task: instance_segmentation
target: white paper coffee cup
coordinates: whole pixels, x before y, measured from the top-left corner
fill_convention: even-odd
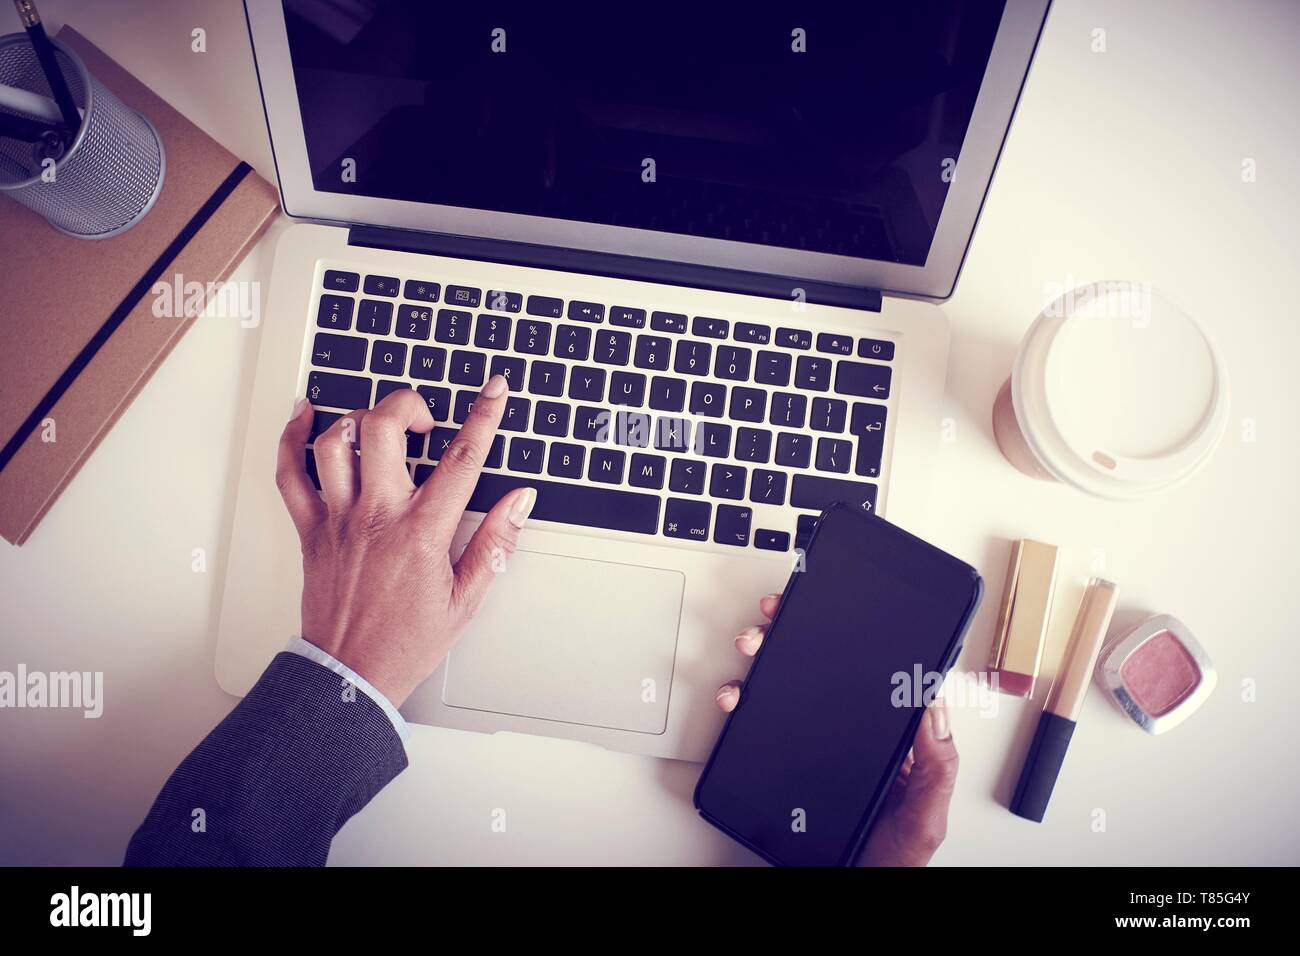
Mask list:
[[[1009,380],[1002,386],[993,408],[994,436],[1005,457],[1022,472],[1038,478],[1058,480],[1101,498],[1131,499],[1159,492],[1185,479],[1207,461],[1224,434],[1228,412],[1228,380],[1218,352],[1198,323],[1147,283],[1109,280],[1079,287],[1064,293],[1037,317],[1023,339]]]

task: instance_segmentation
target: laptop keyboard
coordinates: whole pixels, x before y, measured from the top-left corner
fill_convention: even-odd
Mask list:
[[[837,499],[874,510],[882,471],[895,347],[889,340],[550,296],[327,268],[312,330],[306,395],[316,409],[312,441],[347,411],[374,406],[395,389],[413,388],[425,399],[436,425],[428,436],[408,434],[408,466],[417,485],[428,479],[488,377],[500,373],[510,382],[507,408],[468,510],[484,512],[509,491],[526,485],[538,489],[533,519],[679,540],[783,552],[802,545],[821,509]],[[307,471],[318,484],[312,452],[308,449]]]

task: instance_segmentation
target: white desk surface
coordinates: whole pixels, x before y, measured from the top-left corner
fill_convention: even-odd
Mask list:
[[[1300,6],[1287,2],[1056,2],[955,296],[944,306],[954,330],[945,408],[953,440],[941,442],[928,517],[911,528],[979,566],[989,590],[959,670],[983,665],[1005,572],[1006,539],[1028,535],[1064,546],[1063,607],[1098,560],[1123,589],[1119,620],[1173,612],[1199,633],[1220,671],[1220,688],[1189,722],[1163,737],[1148,738],[1092,693],[1044,825],[1024,822],[1004,809],[1039,709],[1004,697],[994,718],[968,707],[953,714],[962,767],[941,864],[1300,864],[1300,774],[1290,682],[1300,680],[1296,594],[1300,518],[1296,416],[1300,334],[1291,289],[1299,260]],[[101,720],[66,711],[0,710],[0,864],[115,864],[169,771],[235,703],[213,681],[214,623],[233,502],[234,466],[259,337],[231,320],[202,319],[174,352],[22,549],[0,544],[0,670],[103,670],[107,703]],[[1014,473],[993,446],[988,413],[1022,331],[1057,287],[1098,278],[1152,279],[1189,305],[1217,338],[1232,376],[1232,425],[1212,463],[1186,486],[1150,502],[1108,504]],[[414,728],[408,769],[337,836],[332,864],[748,864],[755,859],[699,820],[689,802],[698,766],[626,756],[559,740]],[[42,0],[49,24],[71,23],[266,177],[275,179],[239,1]],[[273,230],[233,277],[267,282]],[[207,29],[207,54],[189,52],[192,28]],[[206,549],[208,572],[191,571],[192,549]],[[1090,52],[1093,28],[1106,30],[1107,52]],[[1242,159],[1256,160],[1257,182],[1242,182]],[[507,810],[506,833],[490,829],[494,809]],[[1056,626],[1047,659],[1056,661],[1064,633]],[[1243,701],[1243,681],[1254,681],[1255,701]]]

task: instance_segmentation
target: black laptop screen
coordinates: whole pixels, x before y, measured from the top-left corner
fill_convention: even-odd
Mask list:
[[[856,4],[852,10],[812,12],[803,4],[746,5],[723,11],[710,4],[504,5],[393,0],[285,0],[289,44],[316,190],[624,226],[917,265],[925,263],[1004,8],[993,0],[919,0]]]

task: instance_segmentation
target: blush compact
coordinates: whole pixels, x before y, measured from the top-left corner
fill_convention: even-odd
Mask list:
[[[1216,684],[1217,676],[1209,657],[1186,625],[1170,615],[1159,615],[1148,619],[1104,646],[1096,666],[1095,678],[1115,703],[1141,728],[1151,734],[1163,733],[1182,722],[1206,700]]]

